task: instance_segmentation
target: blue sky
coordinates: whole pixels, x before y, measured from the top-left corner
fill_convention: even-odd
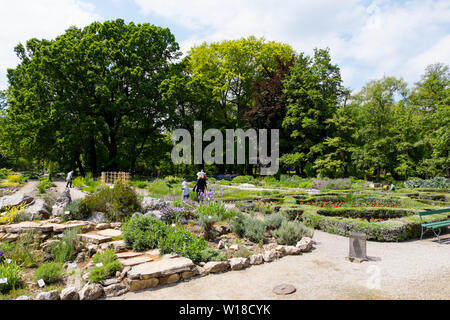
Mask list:
[[[245,37],[252,35],[290,44],[298,52],[312,53],[314,48],[330,47],[333,62],[340,66],[345,85],[356,92],[368,81],[380,78],[384,75],[402,77],[411,85],[419,80],[426,66],[439,61],[450,65],[450,0],[412,0],[408,1],[362,0],[230,0],[226,1],[202,0],[187,1],[179,0],[113,0],[109,1],[93,0],[0,0],[0,90],[7,87],[6,70],[16,65],[18,61],[13,51],[14,46],[33,37],[51,39],[60,34],[71,25],[82,27],[94,22],[119,18],[140,23],[147,22],[170,29],[185,53],[193,44]]]

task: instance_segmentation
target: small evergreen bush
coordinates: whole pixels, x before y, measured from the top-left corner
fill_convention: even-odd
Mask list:
[[[43,279],[46,284],[49,284],[57,282],[61,280],[63,275],[63,264],[59,262],[46,262],[42,264],[41,264],[35,272],[34,275],[34,280],[37,281],[41,279]]]
[[[123,269],[123,265],[117,259],[117,257],[113,249],[108,249],[102,253],[98,253],[93,256],[93,260],[94,266],[89,272],[88,276],[88,280],[92,283],[99,283],[114,275],[117,271],[121,271]],[[96,265],[102,263],[98,266]]]
[[[285,245],[295,245],[301,238],[305,236],[312,237],[313,233],[313,229],[307,227],[301,223],[297,221],[283,221],[280,227],[272,232],[272,234],[277,240],[278,244]]]
[[[226,254],[224,254],[210,247],[207,247],[207,248],[201,251],[200,254],[200,261],[206,262],[211,261],[223,261],[227,260],[227,258]]]

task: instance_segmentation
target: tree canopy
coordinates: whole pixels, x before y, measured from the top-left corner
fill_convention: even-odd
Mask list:
[[[17,164],[21,158],[38,166],[51,166],[63,170],[76,168],[83,174],[89,171],[97,174],[103,170],[125,170],[135,173],[158,174],[192,173],[193,169],[185,164],[175,165],[170,161],[170,130],[181,128],[193,131],[194,121],[202,121],[203,129],[267,128],[280,130],[280,172],[312,177],[353,177],[378,179],[389,175],[396,179],[442,175],[449,177],[450,115],[450,67],[440,62],[427,66],[421,79],[410,87],[404,80],[388,76],[368,82],[359,92],[354,93],[344,87],[339,66],[332,62],[329,48],[315,49],[312,56],[296,51],[288,44],[252,37],[201,44],[190,49],[183,59],[174,36],[169,29],[147,24],[126,23],[119,19],[114,21],[96,22],[82,29],[74,27],[52,40],[32,38],[14,49],[21,62],[7,73],[9,85],[6,91],[0,93],[0,163]],[[259,164],[241,165],[212,164],[204,167],[211,173],[233,173],[258,174]]]

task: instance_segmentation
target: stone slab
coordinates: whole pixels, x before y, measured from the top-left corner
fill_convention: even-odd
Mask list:
[[[116,253],[117,258],[122,259],[127,259],[141,256],[144,253],[136,252],[119,252],[121,253]]]
[[[125,266],[134,266],[149,262],[153,261],[153,259],[149,257],[141,256],[142,257],[138,257],[126,259],[119,259],[120,262]]]
[[[40,223],[29,221],[24,221],[26,222],[22,222],[5,226],[4,228],[7,233],[18,233],[27,231],[32,230],[45,232],[49,232],[53,229],[51,226],[41,225]]]
[[[53,232],[57,233],[61,233],[68,229],[75,228],[81,228],[87,225],[86,223],[73,223],[71,224],[55,224],[53,227]]]
[[[121,236],[121,232],[120,230],[110,229],[103,229],[105,230],[96,231],[96,234],[103,236],[110,237],[116,237]]]
[[[162,276],[167,276],[173,274],[191,270],[195,265],[190,259],[183,257],[178,257],[176,258],[160,260],[154,262],[150,262],[138,265],[133,267],[128,273],[128,277],[133,278],[139,275],[141,279],[145,280],[146,279]]]
[[[94,234],[83,234],[79,235],[81,239],[82,240],[90,243],[97,244],[108,242],[112,240],[112,238]]]
[[[127,247],[126,243],[122,240],[116,240],[118,241],[114,241],[103,243],[99,247],[103,250],[105,250],[109,248],[114,248],[115,252],[120,252],[127,251]]]

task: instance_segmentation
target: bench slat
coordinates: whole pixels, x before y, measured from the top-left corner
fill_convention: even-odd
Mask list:
[[[450,224],[450,220],[446,220],[448,221],[443,221],[430,223],[424,224],[421,226],[428,228],[436,228],[440,227],[449,226]]]
[[[443,208],[445,209],[432,210],[428,211],[418,212],[419,217],[420,216],[436,214],[443,213],[448,213],[446,212],[450,213],[450,208]]]

